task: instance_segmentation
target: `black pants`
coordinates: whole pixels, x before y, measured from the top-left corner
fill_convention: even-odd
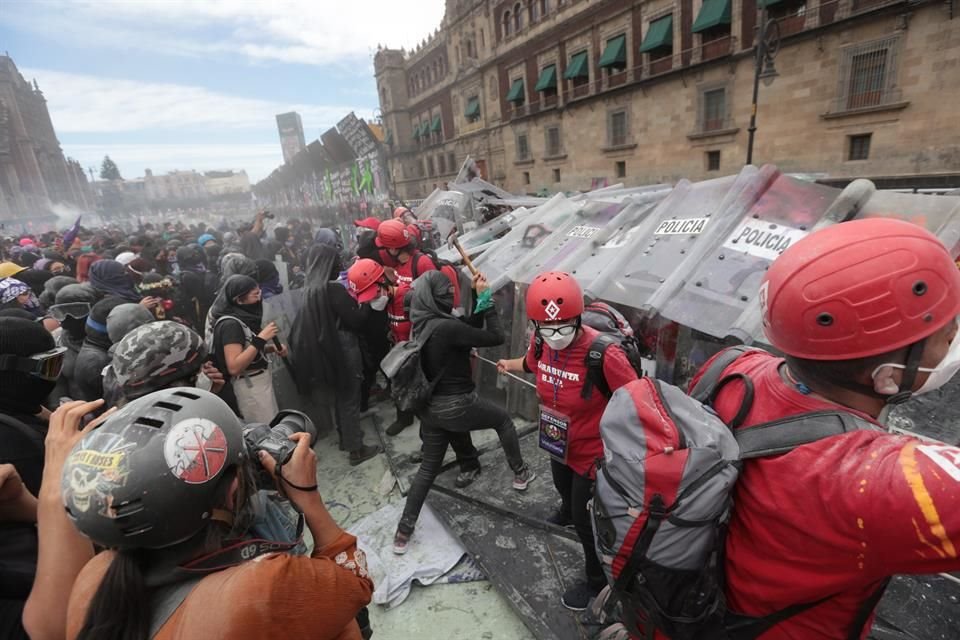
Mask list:
[[[336,390],[334,406],[337,430],[339,435],[341,449],[350,452],[357,451],[363,447],[363,432],[360,420],[361,387],[363,378],[362,358],[358,341],[356,335],[342,330],[338,332],[344,359],[341,365],[342,369],[341,386]]]
[[[585,570],[587,581],[593,587],[603,587],[607,582],[595,548],[593,532],[587,504],[593,495],[595,481],[578,474],[565,464],[551,458],[551,469],[554,485],[561,497],[562,502],[561,509],[562,513],[570,517],[583,547],[585,560]]]
[[[408,494],[404,511],[398,529],[405,534],[412,533],[426,497],[440,470],[448,444],[464,444],[464,438],[473,452],[474,469],[480,466],[468,432],[489,428],[496,430],[509,465],[514,472],[520,471],[524,466],[517,432],[512,420],[503,408],[479,397],[475,392],[467,394],[434,397],[421,418],[423,447],[423,460]],[[462,472],[468,470],[462,455],[458,452]]]

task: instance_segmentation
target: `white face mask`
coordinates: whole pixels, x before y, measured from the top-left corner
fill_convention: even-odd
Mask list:
[[[946,354],[939,364],[934,368],[919,367],[917,371],[928,373],[927,379],[921,387],[912,393],[918,395],[928,393],[940,388],[948,382],[960,369],[960,332],[950,344]],[[889,363],[878,366],[874,371],[872,377],[874,377],[882,367],[890,367],[900,369],[906,369],[905,365],[893,363]]]
[[[557,334],[548,337],[541,333],[541,336],[544,342],[553,350],[558,351],[565,349],[573,342],[576,337],[577,332],[575,330],[567,336]]]
[[[381,295],[370,302],[370,307],[377,311],[383,311],[386,307],[388,303],[389,297],[386,295]]]

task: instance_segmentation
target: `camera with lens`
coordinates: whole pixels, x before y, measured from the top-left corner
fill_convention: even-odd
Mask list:
[[[295,410],[283,410],[276,415],[269,425],[261,423],[252,423],[245,426],[244,431],[244,439],[247,450],[253,459],[257,460],[257,452],[263,451],[270,455],[275,461],[278,466],[287,463],[290,459],[296,447],[296,443],[288,438],[295,433],[309,433],[311,447],[315,444],[317,437],[317,431],[311,419],[303,413]],[[273,488],[274,482],[262,468],[259,481],[264,488]]]
[[[263,217],[266,219],[274,219],[276,215],[272,214],[269,210],[267,210],[263,212]]]

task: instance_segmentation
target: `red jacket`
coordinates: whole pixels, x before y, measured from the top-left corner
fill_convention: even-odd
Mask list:
[[[760,640],[845,640],[860,606],[888,576],[898,573],[922,574],[960,570],[960,448],[928,444],[914,438],[867,430],[824,439],[780,456],[747,461],[735,489],[734,508],[726,544],[727,599],[731,611],[752,616],[763,616],[795,604],[813,602],[835,595],[826,602],[781,623],[762,636]],[[762,351],[743,356],[724,371],[748,374],[755,386],[755,400],[742,428],[806,412],[839,407],[800,392],[782,380],[778,372],[783,360]],[[734,381],[722,390],[714,406],[723,420],[731,421],[740,403],[744,386]],[[709,361],[690,385],[695,385]]]
[[[388,318],[394,343],[398,343],[409,339],[411,328],[411,323],[404,309],[403,301],[406,294],[410,289],[414,279],[413,274],[414,261],[418,261],[417,276],[436,268],[431,258],[417,251],[405,264],[398,264],[394,267],[397,277],[396,290],[389,302],[387,309]]]
[[[567,416],[570,420],[568,431],[567,465],[580,476],[595,477],[594,461],[603,456],[603,448],[599,430],[600,419],[608,400],[601,391],[594,386],[588,399],[582,399],[581,394],[587,374],[585,359],[590,345],[599,334],[594,328],[583,326],[579,337],[568,347],[561,351],[554,351],[544,343],[540,359],[536,358],[533,338],[526,354],[524,364],[526,369],[537,374],[537,391],[541,404]],[[603,361],[604,378],[612,392],[631,381],[637,379],[637,375],[622,349],[613,345],[605,351]]]

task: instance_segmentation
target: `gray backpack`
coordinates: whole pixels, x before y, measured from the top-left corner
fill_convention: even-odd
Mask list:
[[[759,619],[737,616],[727,610],[724,597],[724,536],[733,505],[732,494],[744,460],[783,454],[805,444],[852,431],[878,428],[853,414],[840,411],[822,411],[795,416],[738,430],[753,402],[753,384],[745,374],[734,374],[721,378],[724,370],[750,349],[736,346],[719,354],[689,395],[677,387],[649,378],[633,381],[613,394],[599,424],[605,457],[598,461],[596,486],[592,507],[596,547],[611,587],[611,601],[621,608],[618,615],[627,632],[636,637],[652,639],[658,630],[673,640],[745,640],[755,638],[780,622],[829,599],[797,604]],[[710,408],[718,392],[733,379],[745,385],[744,402],[729,426]],[[864,609],[849,637],[857,639],[882,591]]]

